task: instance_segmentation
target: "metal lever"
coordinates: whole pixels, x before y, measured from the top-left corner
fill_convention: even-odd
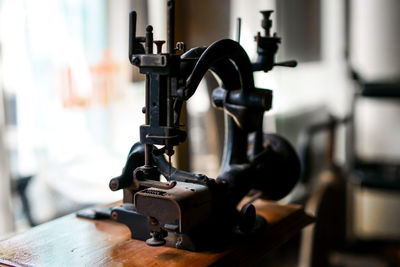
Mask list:
[[[131,62],[132,64],[132,58],[134,54],[136,38],[136,23],[137,15],[135,11],[131,11],[129,15],[129,59]]]
[[[291,67],[296,67],[297,65],[297,61],[293,60],[289,61],[286,61],[282,62],[274,63],[274,66]]]
[[[146,38],[142,37],[136,37],[136,25],[137,15],[135,11],[131,11],[129,15],[129,38],[128,36],[129,42],[129,59],[132,64],[136,64],[133,62],[134,56],[132,55],[137,54],[144,54],[144,48],[140,43],[140,41],[144,42]]]

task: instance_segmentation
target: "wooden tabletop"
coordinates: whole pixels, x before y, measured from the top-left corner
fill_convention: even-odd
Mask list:
[[[247,265],[254,262],[270,250],[280,245],[313,221],[313,218],[304,213],[301,207],[296,205],[282,205],[257,199],[254,204],[257,209],[257,213],[263,216],[269,223],[268,230],[256,238],[240,244],[231,245],[223,251],[192,252],[168,247],[149,247],[144,242],[131,239],[129,230],[126,226],[110,220],[93,220],[78,218],[73,214],[69,215],[35,227],[28,231],[0,242],[0,266],[179,266],[240,265]]]

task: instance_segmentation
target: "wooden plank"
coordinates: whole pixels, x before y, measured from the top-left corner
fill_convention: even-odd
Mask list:
[[[72,214],[38,226],[26,232],[0,242],[0,265],[7,266],[113,266],[117,265],[132,266],[199,266],[235,264],[235,266],[248,264],[255,261],[270,250],[280,245],[312,221],[312,217],[304,213],[300,206],[294,205],[281,205],[271,202],[257,200],[255,204],[258,213],[267,219],[269,224],[268,229],[265,233],[252,240],[239,244],[233,245],[222,251],[191,252],[167,247],[149,247],[144,242],[130,239],[130,232],[126,226],[109,220],[91,220],[79,218]]]

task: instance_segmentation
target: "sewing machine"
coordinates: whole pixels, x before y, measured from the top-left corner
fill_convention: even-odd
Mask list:
[[[175,43],[174,32],[174,1],[168,0],[168,18],[167,49],[163,52],[164,41],[153,39],[153,26],[147,26],[145,36],[136,36],[136,12],[130,12],[129,51],[129,60],[141,73],[146,75],[146,88],[145,107],[141,110],[145,115],[145,124],[140,127],[140,141],[132,146],[122,173],[119,177],[111,179],[109,186],[112,191],[123,190],[123,204],[111,209],[111,218],[129,227],[133,239],[142,240],[151,246],[165,245],[187,250],[196,251],[223,244],[234,238],[249,238],[265,230],[268,224],[262,217],[257,215],[252,202],[259,197],[271,200],[277,200],[287,195],[298,181],[300,170],[299,160],[292,146],[283,138],[277,135],[263,133],[262,125],[264,112],[270,110],[272,103],[272,90],[255,88],[252,72],[259,71],[268,72],[276,66],[296,67],[296,61],[276,63],[275,58],[280,38],[270,33],[272,24],[270,17],[272,11],[262,11],[264,34],[258,33],[256,37],[258,59],[252,64],[245,51],[238,42],[228,39],[217,41],[207,47],[197,47],[186,51],[185,46],[182,42]],[[171,157],[174,153],[174,147],[185,141],[186,135],[180,123],[180,115],[184,101],[188,100],[195,92],[202,78],[209,69],[221,80],[220,87],[215,89],[212,94],[212,102],[215,107],[223,110],[225,114],[225,140],[223,157],[219,176],[214,179],[202,175],[179,170],[171,166]],[[238,203],[251,191],[256,193],[237,211]],[[165,178],[167,182],[160,181],[160,175]],[[154,43],[157,50],[153,51]]]

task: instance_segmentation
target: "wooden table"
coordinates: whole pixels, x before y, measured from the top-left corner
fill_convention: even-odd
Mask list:
[[[144,242],[130,239],[130,233],[127,227],[123,225],[110,220],[91,220],[79,218],[72,214],[35,227],[28,231],[0,242],[0,266],[198,266],[219,265],[230,266],[247,265],[256,261],[268,251],[280,245],[313,221],[312,217],[304,213],[301,207],[296,205],[281,205],[271,202],[257,200],[254,204],[257,209],[257,213],[266,218],[269,224],[269,228],[266,232],[255,239],[241,244],[232,245],[222,251],[191,252],[168,247],[149,247]]]

